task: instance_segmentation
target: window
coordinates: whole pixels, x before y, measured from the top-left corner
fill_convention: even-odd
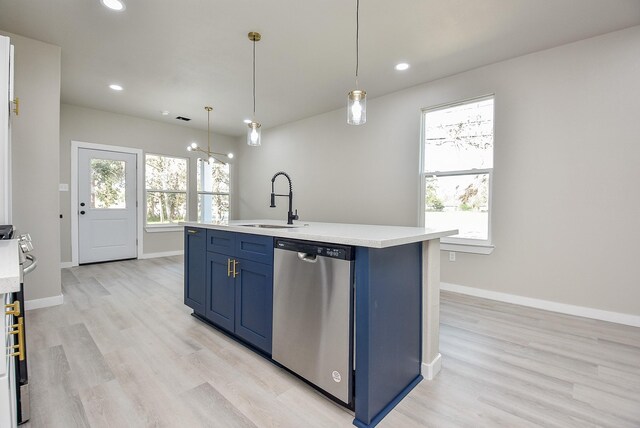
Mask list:
[[[202,159],[198,159],[197,164],[198,220],[209,222],[227,222],[229,218],[230,195],[229,197],[230,169],[230,165],[217,162],[208,162]]]
[[[172,224],[187,220],[187,159],[159,155],[147,154],[145,161],[146,207],[146,224],[151,226]]]
[[[423,166],[422,177],[424,189],[424,223],[426,227],[458,229],[460,234],[443,239],[443,243],[449,243],[473,245],[490,245],[491,239],[490,214],[491,186],[493,169],[494,125],[494,97],[490,96],[459,103],[423,110]]]

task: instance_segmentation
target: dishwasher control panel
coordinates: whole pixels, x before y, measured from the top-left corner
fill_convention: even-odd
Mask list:
[[[274,247],[278,249],[303,253],[319,256],[343,260],[354,260],[354,254],[353,247],[334,244],[322,243],[286,239],[276,239],[275,242]]]

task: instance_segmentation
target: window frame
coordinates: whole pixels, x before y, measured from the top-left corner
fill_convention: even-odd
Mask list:
[[[449,103],[444,103],[420,109],[420,138],[419,178],[420,182],[419,193],[418,219],[421,227],[425,226],[426,180],[428,176],[438,177],[465,176],[488,174],[488,199],[487,203],[488,209],[487,240],[482,239],[447,237],[441,238],[441,250],[454,251],[481,254],[489,254],[494,250],[492,229],[493,205],[493,175],[495,168],[495,108],[496,98],[494,93],[469,98]],[[492,124],[493,146],[493,168],[488,168],[459,170],[451,171],[425,171],[426,135],[426,115],[431,112],[459,106],[476,102],[481,102],[493,98],[493,120]]]
[[[232,219],[232,198],[231,194],[232,184],[232,170],[233,166],[231,162],[226,162],[229,168],[229,190],[227,193],[221,192],[216,192],[202,191],[198,190],[198,186],[204,188],[204,184],[198,181],[198,172],[200,172],[201,180],[204,180],[204,171],[200,168],[205,169],[203,167],[205,162],[205,158],[196,158],[196,201],[200,200],[199,199],[200,195],[210,195],[215,196],[217,195],[228,196],[229,200],[229,210],[228,219]],[[196,212],[196,219],[198,222],[203,221],[200,217],[200,212]]]
[[[179,223],[149,224],[147,222],[147,196],[148,192],[167,193],[184,193],[186,196],[186,204],[185,221],[189,221],[189,208],[190,202],[189,181],[190,165],[189,158],[175,155],[169,155],[160,153],[144,152],[144,171],[143,178],[144,182],[143,213],[145,231],[150,232],[159,232],[182,231],[183,227]],[[186,163],[186,190],[182,191],[157,189],[148,189],[146,185],[147,162],[147,156],[156,156],[184,160]]]

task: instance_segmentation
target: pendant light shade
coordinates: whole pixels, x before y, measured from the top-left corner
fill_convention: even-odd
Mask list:
[[[366,123],[366,91],[360,90],[354,90],[348,93],[347,119],[347,123],[351,125],[360,125]]]
[[[261,34],[257,32],[251,32],[247,34],[249,39],[253,44],[253,116],[252,121],[248,123],[247,138],[247,144],[250,146],[261,146],[261,124],[257,121],[255,116],[256,108],[256,77],[255,66],[256,62],[255,57],[255,43],[261,40]]]
[[[261,124],[257,122],[253,121],[248,124],[247,143],[250,146],[261,146]]]
[[[351,125],[361,125],[366,123],[366,91],[358,89],[359,54],[359,0],[356,0],[356,56],[355,83],[356,89],[351,91],[348,94],[347,111],[347,123]]]

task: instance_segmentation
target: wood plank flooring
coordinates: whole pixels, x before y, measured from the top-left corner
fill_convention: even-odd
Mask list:
[[[182,302],[182,257],[127,261],[63,269],[64,305],[27,312],[32,419],[25,427],[350,427],[354,417],[300,381],[219,332],[194,319]],[[441,343],[443,369],[435,381],[423,381],[380,423],[379,428],[403,427],[640,427],[640,329],[442,292]]]

